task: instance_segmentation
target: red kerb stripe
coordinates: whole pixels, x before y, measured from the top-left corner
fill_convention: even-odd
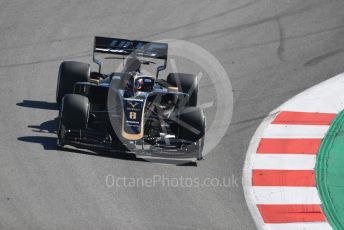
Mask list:
[[[285,138],[287,139],[277,138],[262,138],[259,144],[257,151],[258,154],[309,154],[314,155],[316,154],[321,142],[321,139],[313,138],[295,139],[291,139]]]
[[[305,187],[315,187],[315,175],[314,170],[262,170],[256,169],[252,171],[252,186],[284,186]]]
[[[305,112],[301,112],[281,111],[276,117],[272,123],[272,124],[276,124],[297,125],[329,125],[336,115],[337,114],[327,113]]]
[[[303,222],[322,222],[326,220],[321,210],[320,205],[305,205],[299,204],[301,205],[257,205],[260,212],[265,223],[282,223]]]

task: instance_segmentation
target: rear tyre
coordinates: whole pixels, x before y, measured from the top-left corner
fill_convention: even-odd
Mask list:
[[[167,83],[174,87],[178,87],[179,91],[190,95],[188,101],[185,101],[184,104],[186,106],[197,106],[198,86],[198,80],[196,76],[192,74],[182,73],[170,73],[167,77]]]
[[[64,95],[69,93],[73,93],[74,89],[74,84],[77,82],[88,82],[90,75],[90,65],[86,63],[77,62],[73,61],[66,61],[61,63],[58,76],[56,94],[56,102],[60,104],[62,99]]]
[[[75,94],[68,94],[63,97],[61,106],[60,115],[60,120],[61,126],[59,127],[62,127],[66,129],[82,129],[86,128],[88,123],[89,113],[90,106],[88,98],[84,96]]]

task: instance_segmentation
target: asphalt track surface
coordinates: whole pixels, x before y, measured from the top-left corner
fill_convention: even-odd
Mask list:
[[[52,0],[0,0],[0,7],[0,133],[0,229],[255,229],[254,224],[247,208],[240,182],[245,155],[250,139],[263,117],[286,100],[309,87],[344,71],[344,1],[335,0],[216,0],[165,1],[155,0],[149,1],[131,0],[125,1],[103,0],[92,1]],[[104,154],[96,155],[75,151],[60,151],[56,149],[54,129],[56,124],[57,108],[54,103],[56,80],[59,63],[63,60],[78,60],[90,62],[93,35],[113,36],[127,38],[152,40],[170,38],[184,39],[196,43],[211,52],[225,68],[231,79],[234,95],[234,112],[230,129],[216,148],[199,165],[180,166],[157,164],[136,160],[132,157],[116,156]],[[238,179],[238,183],[228,188],[176,188],[157,186],[150,188],[107,188],[105,181],[107,174],[119,177],[151,177],[156,174],[171,177],[214,178],[233,177]]]

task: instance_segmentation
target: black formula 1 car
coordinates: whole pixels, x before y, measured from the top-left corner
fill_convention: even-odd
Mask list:
[[[133,153],[139,157],[195,159],[199,160],[203,159],[202,152],[204,144],[206,120],[203,110],[197,106],[198,81],[196,75],[181,73],[170,73],[165,80],[158,77],[160,72],[166,69],[167,63],[168,44],[115,38],[95,37],[93,53],[93,60],[99,67],[98,71],[90,71],[90,64],[72,61],[62,62],[59,69],[56,94],[56,100],[60,105],[57,133],[58,137],[57,145],[61,147],[67,145],[94,150],[99,149]],[[123,70],[119,72],[113,72],[108,74],[102,73],[102,62],[96,55],[109,55],[103,59],[122,59]],[[155,77],[141,73],[141,65],[157,64],[151,60],[163,62],[157,67]]]

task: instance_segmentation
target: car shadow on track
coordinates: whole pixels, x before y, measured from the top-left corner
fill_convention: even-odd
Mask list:
[[[47,121],[44,122],[39,125],[28,125],[28,128],[32,128],[33,133],[34,132],[45,133],[49,133],[56,134],[57,124],[57,118],[55,118],[55,119]],[[56,138],[55,139],[56,141]]]
[[[75,153],[89,155],[104,157],[117,159],[135,161],[144,161],[144,160],[134,157],[136,156],[132,154],[122,153],[113,153],[102,151],[93,152],[88,150],[77,149],[71,148],[59,148],[56,144],[56,138],[52,137],[42,136],[22,136],[24,137],[19,137],[18,140],[21,141],[31,143],[37,143],[42,145],[45,151],[46,150],[57,150],[71,153]]]
[[[103,151],[99,151],[95,152],[88,150],[77,149],[71,148],[59,148],[56,144],[56,138],[54,137],[40,136],[23,136],[23,137],[16,138],[20,141],[31,143],[37,143],[42,145],[45,151],[46,150],[57,150],[71,153],[75,153],[89,155],[104,157],[123,160],[138,161],[145,161],[143,160],[138,158],[137,159],[135,155],[126,153],[115,153]]]
[[[58,137],[44,136],[24,136],[17,139],[20,141],[31,143],[37,143],[42,145],[45,150],[56,150],[74,153],[84,154],[97,156],[110,158],[124,160],[135,161],[148,162],[145,160],[137,157],[133,154],[126,153],[122,152],[115,152],[117,153],[101,150],[95,151],[87,150],[72,148],[59,148],[56,143]],[[54,110],[58,110],[59,108],[58,104],[56,103],[42,101],[24,100],[22,102],[15,104],[18,106],[37,109]],[[32,128],[32,132],[46,134],[56,134],[57,124],[58,122],[56,117],[55,119],[46,121],[38,125],[28,125],[28,128]],[[197,166],[197,163],[193,162],[189,162],[182,164],[177,164],[179,166]],[[165,161],[161,162],[152,160],[152,162],[176,165],[175,161]]]
[[[104,157],[124,160],[137,161],[145,161],[137,157],[133,154],[131,154],[120,152],[115,153],[101,150],[96,152],[88,150],[77,149],[71,148],[59,148],[56,143],[57,139],[56,137],[46,136],[24,136],[22,137],[16,138],[20,141],[31,143],[37,143],[42,145],[45,150],[57,150],[74,153],[84,154]],[[57,118],[44,122],[39,125],[28,125],[28,128],[32,128],[32,132],[56,134]]]
[[[59,105],[57,103],[51,102],[40,101],[28,100],[23,100],[23,101],[16,104],[18,106],[30,108],[40,109],[51,110],[57,110],[59,109]]]

